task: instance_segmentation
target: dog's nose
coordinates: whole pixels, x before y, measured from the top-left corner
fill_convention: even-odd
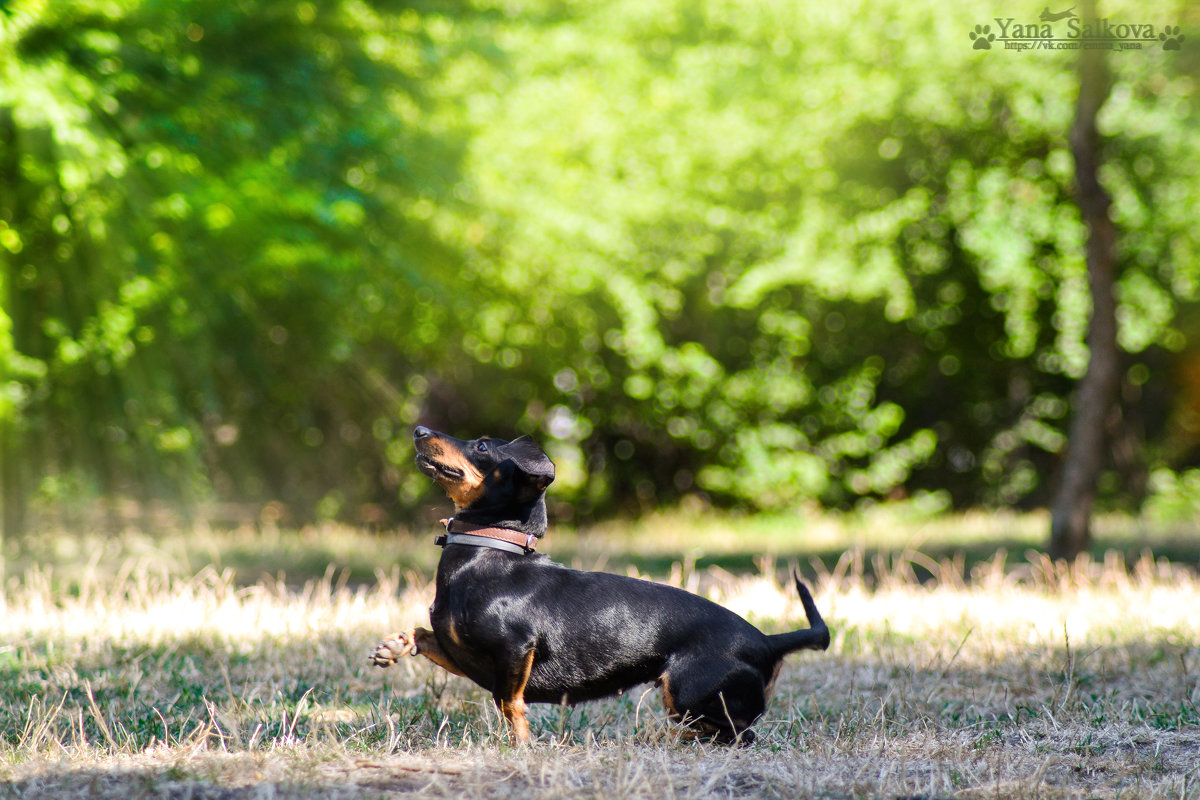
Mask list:
[[[429,429],[423,426],[417,426],[413,432],[413,436],[414,440],[418,440],[426,438],[432,435],[433,432]]]

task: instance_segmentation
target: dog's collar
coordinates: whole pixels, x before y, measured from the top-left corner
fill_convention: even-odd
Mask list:
[[[441,521],[446,528],[446,533],[435,537],[434,544],[443,547],[450,544],[461,544],[494,548],[521,555],[525,555],[534,552],[538,538],[532,534],[523,534],[516,531],[496,527],[476,526],[470,523],[450,518]]]

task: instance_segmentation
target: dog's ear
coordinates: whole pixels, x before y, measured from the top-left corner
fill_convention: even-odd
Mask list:
[[[502,450],[505,456],[513,462],[518,472],[526,476],[539,493],[544,491],[555,479],[555,465],[535,441],[527,434],[503,446]]]

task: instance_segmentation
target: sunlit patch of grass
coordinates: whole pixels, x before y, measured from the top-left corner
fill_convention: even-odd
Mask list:
[[[88,583],[103,579],[119,580],[124,573],[138,571],[177,576],[194,575],[206,568],[229,574],[236,585],[283,582],[299,586],[310,580],[320,578],[333,566],[336,582],[346,585],[372,584],[379,569],[432,573],[440,551],[432,545],[432,533],[415,535],[403,530],[371,532],[344,525],[330,523],[298,529],[258,528],[173,530],[152,536],[133,529],[107,536],[59,532],[32,536],[24,540],[0,542],[0,573],[19,577],[32,570],[43,570],[42,578],[58,591],[71,593]]]

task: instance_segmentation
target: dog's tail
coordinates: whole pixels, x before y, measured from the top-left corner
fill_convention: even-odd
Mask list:
[[[808,588],[800,579],[798,571],[793,568],[793,578],[809,624],[809,628],[768,636],[769,641],[778,658],[794,651],[803,649],[826,650],[830,643],[830,632],[819,612]]]

